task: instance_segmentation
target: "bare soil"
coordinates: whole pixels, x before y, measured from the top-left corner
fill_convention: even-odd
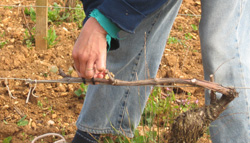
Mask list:
[[[29,102],[25,103],[30,87],[35,85],[26,85],[25,81],[15,80],[7,80],[7,84],[12,94],[16,99],[10,98],[6,85],[5,80],[1,79],[0,84],[0,143],[8,136],[13,136],[12,143],[23,142],[29,142],[35,137],[46,133],[53,132],[65,135],[66,139],[71,140],[74,135],[76,128],[75,123],[79,114],[83,104],[84,96],[78,97],[73,92],[79,88],[79,84],[38,84],[35,90],[35,95],[40,96],[37,98],[31,96]],[[0,77],[7,78],[38,79],[36,80],[47,79],[58,79],[63,78],[56,74],[50,71],[52,66],[57,66],[66,71],[72,66],[73,61],[71,57],[71,52],[75,41],[80,31],[75,23],[71,22],[66,22],[56,25],[49,25],[54,27],[58,36],[58,42],[53,48],[41,51],[36,50],[35,47],[27,48],[24,42],[25,32],[26,26],[22,14],[22,8],[16,8],[0,7],[0,42],[7,41],[7,44],[0,48]],[[157,77],[195,78],[199,79],[203,79],[203,75],[200,44],[199,41],[198,30],[194,30],[191,26],[193,24],[198,26],[200,17],[195,15],[200,15],[200,1],[196,0],[184,0],[179,13],[188,15],[178,15],[171,32],[170,37],[176,37],[180,41],[176,43],[168,44],[164,53]],[[179,99],[185,99],[190,92],[191,94],[191,100],[194,101],[198,98],[200,106],[204,104],[204,89],[193,87],[183,87],[177,88],[173,88]],[[26,1],[20,0],[2,0],[0,5],[30,5],[35,3],[35,0],[30,0]],[[18,126],[17,123],[25,114],[29,123],[25,126]],[[206,136],[199,141],[202,142],[210,142],[209,138]],[[30,28],[35,24],[27,17]],[[63,6],[63,0],[56,1]],[[78,76],[74,71],[71,76]],[[44,142],[50,142],[52,139],[46,140],[45,138]],[[49,0],[50,4],[53,4],[54,0]],[[50,124],[52,120],[55,124]]]

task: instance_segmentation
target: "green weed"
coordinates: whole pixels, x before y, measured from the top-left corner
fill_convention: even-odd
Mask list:
[[[185,35],[184,35],[186,40],[188,40],[193,38],[193,35],[190,33],[185,33]]]
[[[27,135],[25,132],[22,132],[22,140],[24,141],[26,139]]]
[[[20,119],[17,123],[18,126],[24,126],[28,125],[28,120],[25,120],[25,119],[27,116],[26,115]]]
[[[81,83],[80,86],[81,87],[77,90],[73,92],[78,96],[76,97],[79,97],[82,95],[85,95],[87,91],[87,87],[89,87],[83,83]]]
[[[52,23],[55,22],[60,24],[61,22],[66,21],[71,18],[72,20],[70,22],[74,21],[74,23],[75,21],[80,29],[82,26],[82,22],[86,16],[81,5],[79,4],[76,5],[75,9],[71,9],[63,11],[60,7],[55,1],[53,5],[53,8],[48,7],[48,21]],[[32,7],[30,8],[26,8],[25,7],[24,12],[28,17],[29,15],[31,19],[34,23],[36,20],[36,12]]]
[[[54,112],[52,106],[51,107],[50,105],[49,110],[51,113],[52,115]]]
[[[140,135],[138,130],[135,130],[134,137],[132,140],[133,143],[141,142],[145,142],[146,138],[145,140],[145,137]]]
[[[62,137],[63,136],[67,135],[66,134],[65,128],[64,126],[61,130]]]
[[[5,120],[3,120],[4,124],[7,125],[9,123]]]
[[[13,9],[13,7],[11,6],[4,6],[4,9]]]
[[[53,10],[52,8],[48,8],[48,21],[51,22],[58,21],[60,18],[60,14],[59,16],[60,10],[59,5],[55,2],[53,5]]]
[[[58,36],[56,34],[55,30],[51,28],[51,29],[48,30],[48,36],[43,39],[47,40],[47,44],[48,48],[49,49],[56,45],[57,43],[56,39]]]
[[[12,139],[12,136],[11,136],[4,138],[3,143],[10,143]]]
[[[0,36],[1,37],[3,38],[5,35],[5,30]]]
[[[76,22],[79,28],[82,28],[82,22],[85,18],[86,16],[83,10],[84,9],[82,9],[80,4],[77,4],[75,8],[78,8],[76,9],[72,12],[73,19],[75,23]]]
[[[196,24],[191,24],[192,29],[195,31],[199,30],[198,29],[198,26],[194,25]]]
[[[42,109],[43,107],[43,105],[41,101],[37,101],[37,106]]]
[[[0,42],[0,49],[1,49],[9,42],[7,41],[2,41],[4,42]]]
[[[180,40],[175,37],[169,37],[168,40],[168,44],[175,44],[180,42]]]
[[[51,22],[61,22],[65,20],[69,17],[70,14],[68,13],[62,12],[62,15],[61,13],[61,9],[59,5],[55,2],[53,5],[53,8],[49,8],[48,11],[48,21]]]
[[[24,43],[25,44],[26,44],[29,49],[32,49],[33,45],[34,47],[35,41],[35,35],[34,37],[35,33],[35,28],[34,26],[31,30],[31,34],[28,30],[29,29],[25,29],[24,36],[24,41],[23,39]]]
[[[24,9],[24,13],[28,16],[30,16],[31,19],[34,23],[36,20],[36,14],[35,10],[31,7],[29,9],[27,8]]]
[[[74,70],[73,67],[69,67],[68,72],[69,76],[70,75],[72,74]]]

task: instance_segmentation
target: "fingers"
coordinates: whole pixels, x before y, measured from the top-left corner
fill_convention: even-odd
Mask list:
[[[105,72],[106,68],[106,56],[107,54],[105,50],[105,53],[100,55],[98,58],[98,60],[96,62],[96,67],[99,72]]]
[[[89,59],[89,60],[86,65],[86,68],[81,71],[85,73],[85,78],[90,78],[94,77],[95,73],[94,64],[94,59]]]
[[[103,78],[105,73],[106,68],[106,56],[104,56],[105,58],[100,59],[96,60],[96,58],[90,58],[90,59],[86,58],[86,56],[80,55],[79,57],[75,57],[74,64],[74,65],[79,77],[81,77],[89,79],[94,77],[95,78]],[[86,61],[88,59],[87,63]]]
[[[73,49],[72,56],[74,61],[75,69],[76,69],[79,76],[85,78],[91,78],[96,77],[101,78],[103,77],[101,73],[105,72],[106,68],[106,56],[107,52],[106,45],[107,47],[106,38],[106,32],[99,24],[94,18],[90,18],[85,24],[81,31],[81,32],[77,40]]]

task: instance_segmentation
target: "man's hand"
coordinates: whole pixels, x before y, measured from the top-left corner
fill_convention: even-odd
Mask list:
[[[83,27],[79,36],[74,46],[72,54],[74,62],[74,65],[78,73],[78,76],[85,78],[103,78],[106,68],[106,60],[107,48],[106,37],[107,33],[101,26],[97,21],[95,18],[90,17],[87,21]]]

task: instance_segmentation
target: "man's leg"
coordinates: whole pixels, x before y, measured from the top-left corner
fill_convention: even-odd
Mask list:
[[[170,0],[154,13],[148,16],[137,28],[135,34],[131,34],[124,32],[119,32],[120,42],[120,47],[116,50],[108,52],[107,61],[107,69],[108,69],[115,74],[115,78],[122,80],[130,81],[139,79],[140,80],[155,77],[164,51],[167,38],[181,3],[181,0]],[[83,107],[77,122],[78,129],[87,132],[98,134],[106,134],[110,133],[115,134],[123,134],[129,137],[133,137],[133,133],[140,121],[140,118],[152,87],[121,86],[101,85],[90,85],[85,99]],[[145,39],[145,34],[146,36],[146,42]]]
[[[227,110],[221,114],[219,118],[210,125],[210,134],[213,142],[220,143],[224,142],[227,143],[245,143],[250,142],[250,121],[249,117],[250,91],[249,89],[239,88],[240,87],[250,87],[250,11],[250,0],[201,0],[202,8],[202,16],[200,24],[200,34],[205,78],[205,79],[209,81],[209,75],[214,74],[215,78],[215,82],[219,83],[225,86],[230,86],[235,87],[239,93],[239,97],[237,98],[229,105]],[[206,103],[209,103],[209,95],[206,91]],[[217,95],[219,99],[221,95]]]

